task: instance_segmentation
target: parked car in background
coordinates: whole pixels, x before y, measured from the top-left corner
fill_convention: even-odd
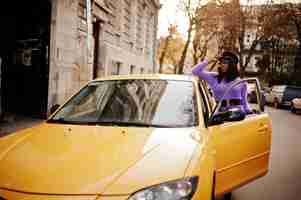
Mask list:
[[[285,85],[276,85],[272,87],[270,91],[267,92],[266,97],[266,102],[273,105],[273,106],[278,108],[280,103],[282,100],[283,95],[285,90],[287,86]]]
[[[301,95],[300,98],[294,98],[291,103],[291,112],[296,113],[299,111],[301,111]]]
[[[288,107],[290,106],[293,99],[301,96],[301,87],[285,85],[277,85],[273,86],[270,92],[268,90],[265,96],[266,102],[271,104],[276,108],[284,107]]]
[[[257,102],[256,86],[255,84],[248,84],[247,86],[247,90],[248,96],[247,94],[248,101],[249,103],[253,103]]]
[[[252,83],[248,83],[247,87],[247,91],[248,95],[247,94],[247,99],[249,103],[258,103],[257,94],[257,88],[256,84]],[[265,105],[266,104],[265,97],[265,93],[266,93],[264,89],[260,88],[261,101],[262,105]]]
[[[264,87],[262,88],[264,100],[266,104],[268,103],[272,103],[270,102],[266,102],[269,100],[267,99],[269,95],[271,92],[271,87]]]
[[[265,92],[265,98],[266,104],[272,104],[273,103],[272,92],[271,94],[272,88],[264,88]]]
[[[287,86],[286,88],[283,96],[281,105],[283,105],[287,107],[290,107],[292,102],[295,98],[301,98],[301,87],[293,86]]]

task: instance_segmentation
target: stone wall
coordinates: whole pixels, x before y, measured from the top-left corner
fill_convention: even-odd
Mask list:
[[[107,0],[105,5],[102,0],[97,0],[98,5],[99,7],[103,6],[105,11],[107,10],[106,16],[103,20],[101,26],[102,28],[99,40],[100,47],[98,59],[101,60],[100,67],[101,72],[96,73],[102,75],[108,75],[115,74],[117,70],[122,74],[129,74],[132,68],[134,69],[133,73],[153,73],[157,72],[155,66],[156,66],[155,59],[157,22],[159,7],[152,1],[148,0]],[[117,62],[120,69],[116,70]]]
[[[50,63],[49,84],[48,107],[55,104],[61,104],[69,97],[77,91],[83,84],[92,79],[91,75],[92,71],[91,67],[88,67],[87,52],[87,31],[83,27],[84,20],[79,18],[79,11],[81,8],[79,0],[53,0],[52,3],[51,37]]]
[[[156,69],[155,57],[156,45],[156,35],[158,23],[158,14],[159,8],[158,1],[150,0],[94,0],[92,7],[93,18],[92,21],[100,25],[99,37],[89,41],[92,46],[88,60],[88,49],[86,7],[86,0],[52,0],[51,38],[50,45],[50,61],[49,82],[48,109],[55,104],[62,104],[82,86],[93,78],[93,67],[96,67],[97,77],[106,76],[118,72],[121,74],[129,74],[133,68],[133,73],[154,73]],[[98,55],[93,55],[95,44],[99,46]],[[96,64],[93,63],[93,56],[97,56]]]

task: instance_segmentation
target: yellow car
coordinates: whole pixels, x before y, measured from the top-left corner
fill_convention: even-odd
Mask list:
[[[218,112],[220,104],[216,104],[204,82],[192,76],[180,75],[134,75],[130,76],[117,76],[91,81],[52,114],[47,121],[35,127],[0,138],[0,200],[147,200],[209,200],[232,191],[232,190],[266,174],[268,169],[271,135],[271,123],[269,117],[260,106],[254,108],[254,113],[246,116],[237,110],[231,110],[222,113]],[[243,81],[258,81],[252,79]]]

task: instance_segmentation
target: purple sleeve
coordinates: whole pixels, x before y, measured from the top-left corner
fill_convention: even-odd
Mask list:
[[[209,72],[205,70],[206,65],[207,67],[208,62],[209,61],[205,60],[199,63],[195,66],[194,66],[192,70],[192,74],[199,77],[199,78],[207,81],[211,87],[214,87],[217,83],[217,77],[216,79],[217,73],[213,72]]]
[[[247,84],[244,84],[242,87],[242,92],[241,90],[242,94],[241,93],[242,97],[242,105],[244,109],[245,113],[252,113],[252,111],[249,105],[247,98]]]

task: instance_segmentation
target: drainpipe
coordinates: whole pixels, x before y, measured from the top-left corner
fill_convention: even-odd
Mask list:
[[[89,72],[90,71],[91,72],[89,77],[90,77],[91,80],[93,77],[93,72],[92,68],[93,62],[92,43],[92,36],[93,32],[92,21],[92,0],[86,0],[87,18],[87,52],[88,68],[90,68]]]

